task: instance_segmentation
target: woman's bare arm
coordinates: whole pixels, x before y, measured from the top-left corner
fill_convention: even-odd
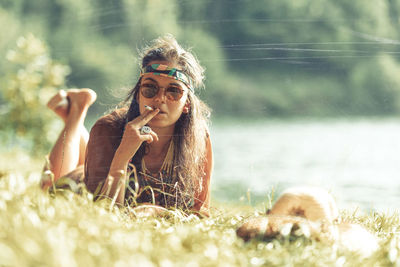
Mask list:
[[[204,215],[209,216],[210,199],[211,187],[211,183],[210,185],[213,169],[213,154],[211,141],[209,136],[207,137],[206,146],[206,159],[205,166],[204,170],[205,174],[202,180],[202,190],[196,198],[195,201],[194,210],[196,210],[200,212],[200,213]]]
[[[123,205],[125,196],[126,180],[128,179],[126,172],[130,159],[134,156],[142,143],[146,142],[150,143],[159,138],[156,133],[152,131],[148,134],[140,134],[140,128],[147,124],[152,118],[158,114],[159,109],[152,110],[154,109],[148,108],[143,114],[126,124],[124,133],[120,144],[113,157],[107,177],[99,194],[101,198],[109,198],[115,200],[116,205],[117,204]]]

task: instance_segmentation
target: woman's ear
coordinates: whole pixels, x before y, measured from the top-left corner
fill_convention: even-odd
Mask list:
[[[183,108],[183,112],[184,114],[188,114],[190,110],[190,105],[191,107],[190,102],[190,101],[191,100],[187,99],[185,104]]]

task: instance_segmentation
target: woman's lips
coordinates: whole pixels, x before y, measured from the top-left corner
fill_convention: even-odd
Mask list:
[[[160,110],[158,114],[156,115],[166,115],[167,113],[163,111]]]
[[[168,113],[164,111],[157,107],[153,106],[150,108],[154,109],[152,110],[159,109],[159,111],[157,115],[155,116],[161,115],[165,115]]]
[[[158,107],[159,111],[158,115],[159,114],[166,114],[166,112],[162,110],[159,108]],[[157,107],[153,107],[153,109],[157,109],[157,108]]]

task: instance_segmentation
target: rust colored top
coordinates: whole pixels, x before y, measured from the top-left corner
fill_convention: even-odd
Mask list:
[[[127,109],[128,108],[122,108],[116,110],[109,114],[102,117],[95,123],[90,132],[90,135],[86,151],[85,168],[85,173],[84,182],[88,190],[93,193],[102,186],[107,177],[114,155],[120,143],[124,131]],[[202,181],[201,191],[194,196],[194,204],[192,209],[196,211],[200,211],[200,209],[208,210],[210,199],[210,174]]]

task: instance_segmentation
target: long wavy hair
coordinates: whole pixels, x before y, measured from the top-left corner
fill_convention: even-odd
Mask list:
[[[174,143],[174,149],[172,183],[176,185],[172,188],[167,188],[164,199],[169,199],[163,203],[166,206],[173,206],[183,208],[188,208],[196,195],[201,191],[202,180],[205,175],[204,165],[206,158],[206,141],[208,137],[208,129],[210,110],[207,105],[203,102],[190,90],[188,90],[188,100],[190,104],[190,109],[188,113],[183,113],[176,123],[172,139]],[[181,70],[190,78],[196,91],[204,87],[204,70],[195,57],[189,50],[183,49],[171,35],[168,35],[154,40],[151,44],[143,49],[141,55],[141,67],[146,67],[151,61],[167,61],[178,65]],[[139,106],[136,100],[140,89],[141,79],[140,79],[129,93],[125,103],[130,103],[126,118],[126,122],[130,121],[140,115]],[[132,162],[135,166],[138,172],[141,173],[141,160],[148,150],[149,143],[144,142],[132,159]],[[165,197],[167,195],[176,197]]]

